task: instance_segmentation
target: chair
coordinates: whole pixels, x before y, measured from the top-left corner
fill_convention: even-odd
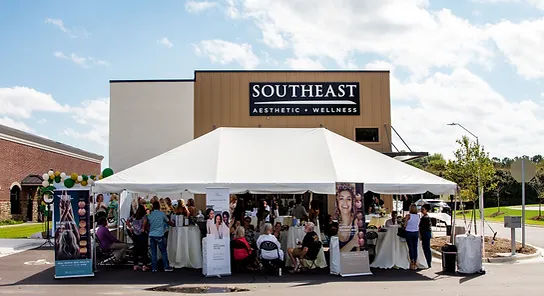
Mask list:
[[[322,242],[318,240],[317,240],[313,242],[311,247],[307,249],[309,250],[308,251],[303,258],[305,260],[309,262],[307,269],[313,269],[318,268],[318,267],[316,262],[320,251],[322,247]]]
[[[114,250],[104,248],[98,237],[99,236],[95,236],[96,242],[96,259],[97,265],[102,266],[114,266],[119,264],[119,260],[115,257]]]
[[[374,244],[368,244],[367,242],[367,248],[369,248],[369,259],[370,263],[372,263],[376,254],[376,245]],[[367,231],[365,235],[365,239],[368,243],[368,241],[373,241],[377,239],[378,239],[378,233],[374,231]]]
[[[281,259],[280,250],[278,246],[274,243],[270,241],[265,241],[260,244],[259,249],[259,259],[261,262],[263,266],[263,268],[265,272],[267,271],[274,270],[275,272],[279,271],[280,270],[278,269],[283,267],[283,262]],[[262,256],[262,251],[276,251],[277,253],[277,258],[272,260],[268,259],[264,259]]]

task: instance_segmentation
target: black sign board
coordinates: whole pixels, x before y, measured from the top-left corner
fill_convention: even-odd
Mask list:
[[[360,95],[359,82],[337,82],[331,83],[314,82],[310,83],[249,83],[250,99],[250,116],[306,115],[312,116],[319,115],[360,115]]]

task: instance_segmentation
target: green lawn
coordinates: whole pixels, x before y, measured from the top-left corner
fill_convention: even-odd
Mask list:
[[[30,238],[33,234],[44,231],[44,224],[40,223],[38,224],[34,224],[20,225],[0,228],[0,238],[7,238],[11,239],[16,238]]]
[[[495,222],[502,223],[504,220],[504,216],[521,216],[522,214],[521,208],[519,209],[512,209],[509,207],[501,207],[500,212],[504,214],[492,217],[493,214],[497,213],[497,207],[493,207],[491,208],[486,208],[484,211],[484,215],[486,220],[491,222]],[[531,218],[538,216],[538,210],[526,210],[526,223],[529,225],[539,225],[544,226],[544,221],[532,220]],[[465,213],[467,219],[470,219],[472,216],[472,212]],[[457,219],[462,218],[460,210],[457,214]],[[479,220],[479,211],[477,209],[476,215]],[[544,204],[542,213],[544,217]]]

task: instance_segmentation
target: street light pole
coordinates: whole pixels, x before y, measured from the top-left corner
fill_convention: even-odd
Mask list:
[[[479,200],[480,216],[482,240],[482,258],[485,258],[485,238],[484,234],[485,228],[484,207],[483,190],[481,183],[480,161],[478,159],[477,166],[478,170],[477,175],[478,196]],[[480,153],[479,138],[463,126],[461,124],[453,122],[447,125],[454,126],[458,126],[460,127],[471,135],[476,139],[476,143],[478,147],[478,154]]]

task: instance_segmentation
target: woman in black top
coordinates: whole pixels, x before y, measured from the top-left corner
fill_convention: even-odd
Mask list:
[[[422,216],[420,220],[419,228],[420,238],[421,238],[423,251],[426,258],[429,269],[431,267],[432,257],[430,242],[432,236],[431,229],[432,223],[431,225],[431,220],[428,214],[430,210],[430,204],[425,204],[421,206],[421,210]]]

